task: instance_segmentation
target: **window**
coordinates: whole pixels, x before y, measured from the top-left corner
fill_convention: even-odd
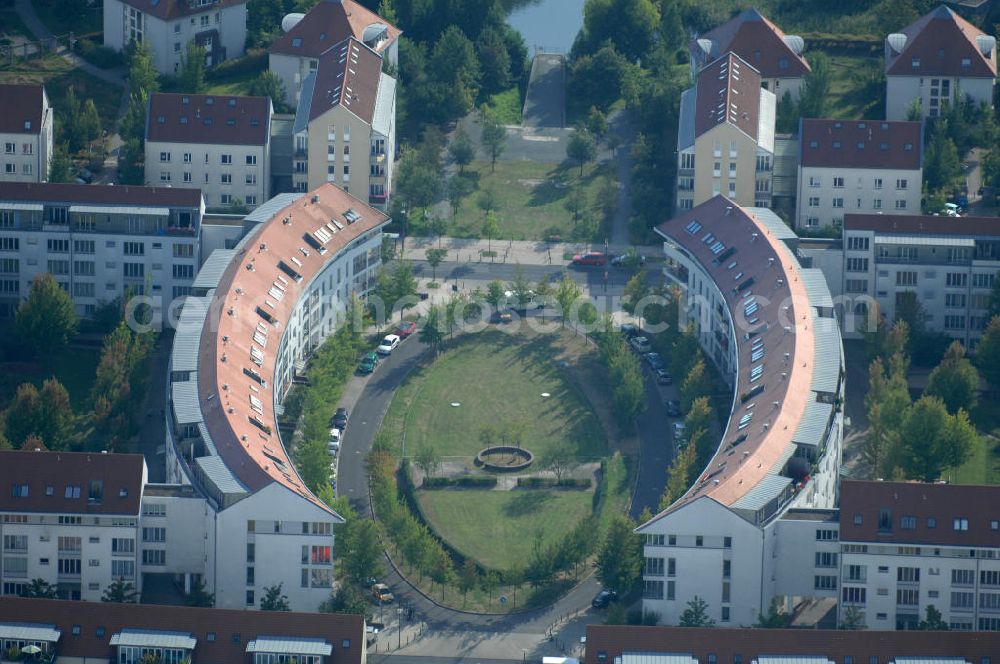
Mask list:
[[[646,576],[663,576],[664,572],[664,558],[651,558],[647,557],[645,560],[645,567],[643,573]]]
[[[166,529],[163,527],[142,527],[142,540],[145,542],[165,542]]]
[[[866,588],[862,587],[848,586],[842,587],[842,601],[846,603],[863,604],[866,602]]]
[[[161,517],[166,517],[166,504],[150,503],[143,503],[142,516]]]
[[[968,273],[947,273],[946,278],[946,287],[959,287],[963,288],[967,286]]]
[[[819,590],[835,590],[837,585],[837,577],[830,575],[818,575],[814,577],[814,589]]]
[[[844,186],[844,178],[842,177],[834,177],[833,180],[833,184],[834,188],[843,188]]]
[[[130,555],[135,553],[135,540],[131,538],[112,538],[112,553],[118,555],[116,554]]]
[[[901,271],[896,273],[896,286],[916,286],[917,282],[917,271]]]
[[[192,157],[191,153],[184,153],[183,156],[183,162],[186,163],[191,163],[192,159]]]
[[[660,600],[664,598],[664,582],[661,580],[644,580],[643,595],[643,599],[649,599]]]
[[[906,190],[908,187],[908,183],[907,179],[897,179],[895,186],[896,190]]]
[[[3,545],[4,551],[17,551],[26,552],[28,545],[28,539],[27,535],[5,535],[3,539]]]
[[[169,152],[163,151],[165,152],[160,152],[160,162],[165,163],[169,163],[171,160],[171,153]]]
[[[861,251],[869,251],[869,238],[853,236],[847,238],[847,246],[848,250]]]
[[[232,165],[232,154],[222,154],[220,157],[221,164],[226,165]]]
[[[58,558],[58,575],[77,576],[81,575],[81,562],[80,558]]]
[[[667,558],[667,575],[671,577],[676,576],[676,558]]]
[[[702,547],[703,545],[703,536],[699,535],[695,537],[695,546],[698,547]]]
[[[819,197],[809,197],[808,202],[808,206],[811,207],[819,207],[820,203],[820,201]]]
[[[917,523],[917,518],[914,516],[902,516],[900,524],[901,529],[908,530],[912,530],[916,529]]]
[[[849,257],[846,262],[846,271],[851,272],[867,272],[869,268],[869,258]]]
[[[47,239],[47,248],[50,253],[68,253],[70,247],[69,240],[59,239]]]
[[[123,265],[123,276],[127,278],[143,278],[145,273],[144,269],[146,264],[140,263],[133,263],[125,262]]]
[[[953,521],[953,529],[956,531],[968,531],[968,519],[964,518],[955,518]]]
[[[835,568],[837,565],[838,554],[834,552],[815,552],[815,567],[831,568]]]
[[[123,250],[125,255],[136,256],[140,256],[144,255],[144,243],[140,242],[123,242]]]
[[[54,275],[68,275],[70,271],[70,262],[65,260],[49,260],[47,263],[48,272]]]
[[[958,591],[953,591],[951,594],[951,609],[972,609],[974,605],[974,592]]]
[[[821,179],[817,176],[809,176],[808,186],[811,188],[817,188],[821,186]]]
[[[906,209],[907,207],[907,201],[904,199],[897,199],[895,202],[895,209],[899,210]]]
[[[897,582],[906,583],[919,583],[920,579],[920,568],[910,567],[899,567],[897,570]]]
[[[845,288],[847,292],[856,293],[863,293],[868,292],[868,280],[864,279],[847,279]]]
[[[689,170],[694,169],[695,165],[695,155],[692,153],[680,153],[681,161],[680,168]]]
[[[220,176],[220,180],[222,184],[232,184],[232,175],[228,173],[222,173]]]
[[[246,155],[245,160],[245,164],[248,165],[256,165],[257,163],[257,156],[255,155],[249,154],[251,155]]]
[[[949,308],[964,308],[966,305],[966,295],[963,293],[947,293],[945,297],[945,306]]]
[[[878,530],[881,532],[892,532],[892,511],[886,508],[882,508],[879,512],[878,525]]]
[[[676,587],[675,581],[668,581],[666,585],[666,600],[675,600],[675,585]]]
[[[944,318],[944,328],[947,330],[956,330],[965,329],[966,325],[966,320],[964,316],[946,315]]]

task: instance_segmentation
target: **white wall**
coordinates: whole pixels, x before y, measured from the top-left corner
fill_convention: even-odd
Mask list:
[[[145,149],[146,160],[145,177],[147,186],[164,186],[199,189],[203,192],[206,207],[220,207],[230,205],[222,200],[223,195],[241,199],[251,210],[270,198],[270,138],[264,146],[252,145],[189,144],[147,141]],[[222,155],[228,155],[233,162],[229,165],[222,164]],[[246,165],[247,156],[256,157],[256,165]],[[256,184],[246,184],[247,175],[256,176]],[[232,178],[229,184],[222,183],[223,174]],[[261,124],[268,123],[270,118],[261,117]],[[161,153],[166,157],[168,161],[161,160]],[[185,181],[186,174],[190,181]]]
[[[920,214],[922,170],[870,169],[855,169],[836,167],[805,167],[799,166],[796,228],[817,228],[843,222],[844,213]],[[834,187],[834,178],[844,178],[844,187]],[[907,189],[896,189],[897,180],[906,180]],[[842,207],[837,208],[832,205],[835,198],[842,199]],[[810,198],[818,198],[818,206],[811,205]],[[906,207],[897,208],[897,200]],[[877,180],[882,180],[879,188]],[[913,146],[916,151],[920,146]]]
[[[142,572],[204,575],[209,563],[214,557],[214,513],[205,500],[196,494],[187,497],[179,495],[152,495],[146,494],[143,501],[142,527],[159,527],[167,529],[165,542],[142,542],[142,549],[163,549],[166,553],[166,565],[142,565]],[[153,516],[154,507],[162,506],[166,516]]]
[[[990,78],[930,77],[904,76],[888,76],[886,80],[886,120],[908,120],[907,113],[913,100],[920,100],[922,118],[933,117],[932,111],[937,107],[931,105],[933,98],[931,94],[932,81],[950,81],[950,94],[948,99],[952,98],[957,90],[963,96],[970,96],[977,104],[986,103],[992,106],[994,79]]]
[[[829,540],[819,538],[816,531],[830,531],[839,532],[838,520],[831,521],[784,517],[773,522],[766,529],[767,552],[765,556],[765,576],[769,590],[765,595],[765,601],[770,601],[767,595],[788,599],[810,597],[836,597],[838,584],[829,589],[817,588],[817,576],[839,576],[839,568],[835,562],[832,567],[817,566],[816,552],[839,553],[839,537]]]
[[[309,62],[318,63],[317,59],[277,53],[271,53],[269,57],[269,69],[274,72],[283,83],[285,94],[285,102],[292,107],[296,106],[300,99],[302,83],[310,72]]]

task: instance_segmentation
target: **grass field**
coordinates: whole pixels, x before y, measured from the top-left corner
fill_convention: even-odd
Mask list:
[[[580,521],[591,513],[592,492],[576,490],[558,491],[523,490],[502,491],[492,490],[428,490],[417,493],[424,514],[443,538],[461,551],[486,566],[496,569],[507,569],[513,561],[530,559],[537,532],[541,534],[543,548],[556,543]]]
[[[602,427],[583,396],[559,369],[556,363],[552,337],[542,336],[527,340],[497,331],[489,331],[466,336],[428,367],[413,375],[394,397],[384,425],[400,440],[399,433],[405,424],[406,455],[411,456],[424,446],[431,446],[441,458],[458,457],[469,463],[483,446],[478,435],[487,423],[503,431],[513,422],[520,420],[528,426],[522,445],[537,455],[543,455],[557,443],[568,441],[576,448],[578,459],[595,461],[608,453],[607,441]]]
[[[492,117],[502,124],[509,125],[520,125],[522,121],[522,111],[523,105],[519,87],[515,86],[507,90],[491,95],[487,100],[485,104],[487,106]]]
[[[476,190],[461,201],[458,212],[449,222],[448,234],[460,237],[483,237],[484,212],[477,204],[483,191],[492,191],[495,201],[494,213],[501,231],[496,239],[543,240],[555,235],[565,240],[594,241],[604,238],[603,214],[600,205],[602,189],[615,185],[613,171],[607,167],[590,164],[585,167],[581,178],[579,166],[567,163],[559,164],[524,161],[498,161],[493,173],[488,162],[475,161],[466,170],[466,176],[476,185]],[[569,206],[574,196],[579,196],[579,218],[575,223]]]
[[[78,101],[93,98],[100,116],[102,127],[108,129],[110,134],[114,127],[121,98],[122,88],[92,76],[81,70],[72,67],[67,61],[55,54],[49,54],[41,58],[19,61],[10,66],[0,66],[0,83],[45,83],[51,106],[56,109],[64,108],[63,100],[69,87],[73,85]]]
[[[831,73],[830,92],[827,104],[827,117],[842,119],[884,119],[885,106],[884,102],[885,90],[884,77],[879,76],[884,63],[879,59],[858,56],[840,55],[830,55]]]
[[[1000,438],[989,435],[985,435],[981,437],[981,444],[977,445],[969,459],[961,466],[953,470],[948,470],[943,473],[944,477],[954,483],[961,484],[993,485],[1000,484]]]

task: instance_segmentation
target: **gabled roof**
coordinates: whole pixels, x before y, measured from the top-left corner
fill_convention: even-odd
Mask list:
[[[312,94],[307,101],[309,105],[308,120],[312,121],[339,104],[369,125],[373,122],[378,94],[382,59],[379,55],[356,39],[349,38],[331,47],[321,56],[312,86]]]
[[[764,78],[800,77],[810,72],[811,68],[801,54],[803,47],[802,38],[795,36],[786,36],[781,29],[753,8],[748,8],[727,22],[691,41],[689,47],[693,55],[702,61],[714,59],[729,51],[734,52],[757,69]]]
[[[0,133],[25,134],[36,134],[40,132],[44,115],[44,108],[46,101],[44,87],[40,84],[1,84],[0,89],[0,108],[4,109],[0,114]]]
[[[818,167],[916,170],[922,168],[922,123],[905,121],[835,120],[802,118],[800,130],[800,166],[805,167]]]
[[[1000,487],[909,482],[854,481],[844,480],[841,485],[840,524],[840,541],[845,542],[866,542],[897,545],[934,545],[1000,548]],[[912,527],[903,528],[903,517],[913,517]]]
[[[209,2],[202,2],[198,0],[121,0],[126,4],[136,8],[147,14],[162,20],[174,20],[185,16],[217,11],[223,8],[245,4],[249,0],[213,0]]]
[[[730,52],[706,66],[699,72],[696,84],[696,96],[694,126],[694,134],[696,138],[719,125],[726,123],[734,125],[754,140],[758,138],[761,91],[761,76],[756,70],[737,55]]]
[[[274,42],[269,49],[270,53],[317,58],[333,45],[349,37],[372,44],[376,51],[381,53],[397,40],[401,33],[399,29],[389,24],[379,16],[353,0],[321,0],[288,32]],[[384,32],[384,38],[376,41],[375,36]],[[379,30],[380,25],[384,30]]]
[[[886,58],[885,70],[887,75],[914,76],[995,77],[997,72],[996,45],[995,39],[987,35],[947,7],[942,5],[922,17],[902,30],[887,37],[885,50]]]
[[[147,119],[147,141],[157,142],[263,146],[269,139],[272,108],[270,99],[266,97],[164,93],[154,93],[149,98],[149,109]]]
[[[0,463],[5,481],[0,487],[0,512],[138,515],[146,473],[142,455],[35,451],[1,451]],[[99,483],[99,495],[92,499],[90,492],[92,482]]]
[[[847,213],[844,217],[844,230],[849,231],[872,231],[880,233],[970,237],[988,237],[992,238],[1000,236],[1000,218],[969,216],[957,217],[926,215],[890,215]]]

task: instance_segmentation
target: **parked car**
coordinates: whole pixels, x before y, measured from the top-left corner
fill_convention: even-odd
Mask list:
[[[339,446],[342,436],[342,431],[336,427],[332,427],[329,432],[329,446]]]
[[[669,374],[666,369],[662,368],[654,369],[654,374],[656,378],[657,383],[661,385],[669,385],[673,384],[672,378]]]
[[[406,339],[417,330],[417,324],[412,321],[402,321],[397,327],[394,334],[402,339]]]
[[[578,254],[573,257],[572,262],[574,265],[585,266],[602,266],[607,263],[608,257],[604,253],[592,251],[584,254]]]
[[[684,422],[675,422],[672,427],[674,440],[678,442],[682,441],[685,436],[685,430],[686,426]]]
[[[639,336],[639,329],[636,325],[629,323],[623,323],[619,328],[620,332],[629,339]]]
[[[636,267],[644,265],[646,261],[646,257],[644,255],[636,253],[628,253],[616,256],[611,261],[611,265],[618,267],[630,267],[633,263]]]
[[[331,426],[342,431],[346,426],[348,419],[348,411],[344,408],[338,408],[331,419]]]
[[[644,336],[638,336],[630,339],[629,343],[634,350],[639,353],[649,353],[651,350],[651,345],[648,338]]]
[[[680,404],[679,400],[673,399],[666,402],[665,406],[667,415],[671,417],[681,417],[682,413],[681,414]]]
[[[379,357],[377,353],[373,351],[366,353],[366,354],[359,363],[358,372],[362,374],[371,374],[377,368]]]
[[[375,600],[380,603],[392,603],[394,600],[394,595],[389,590],[388,586],[383,583],[377,583],[372,586],[372,595]]]
[[[383,355],[389,355],[399,344],[401,340],[400,337],[394,334],[390,334],[385,337],[377,348],[376,352]]]
[[[649,352],[644,355],[645,362],[646,361],[654,371],[660,370],[665,368],[666,364],[661,355],[655,352]]]
[[[617,601],[618,597],[616,590],[603,589],[592,599],[592,607],[598,609],[605,608],[613,601]]]

